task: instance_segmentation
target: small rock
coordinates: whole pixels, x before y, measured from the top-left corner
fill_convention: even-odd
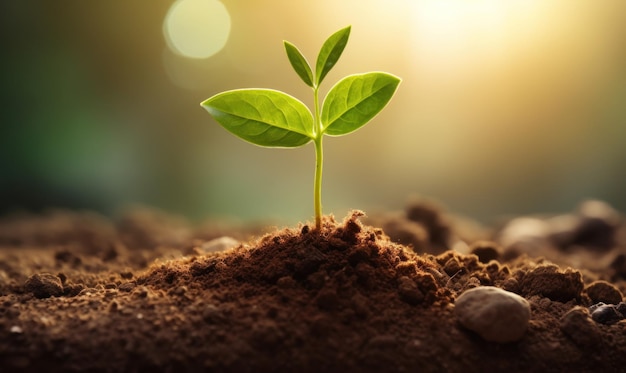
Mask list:
[[[589,309],[591,313],[591,318],[596,322],[609,325],[616,323],[621,320],[624,319],[624,315],[620,312],[618,310],[617,306],[610,304],[599,303],[596,305],[592,305]]]
[[[53,296],[61,296],[63,293],[63,286],[60,278],[54,275],[47,273],[40,274],[36,274],[28,278],[25,284],[26,290],[33,293],[35,297],[40,298],[47,298]]]
[[[455,313],[460,323],[466,328],[475,332],[488,341],[503,343],[518,341],[523,337],[528,327],[531,312],[530,305],[525,299],[518,295],[496,287],[481,286],[466,291],[459,296],[455,303]]]
[[[597,303],[601,302],[609,304],[617,304],[621,302],[623,298],[623,296],[619,289],[613,285],[605,281],[596,281],[587,286],[585,291],[593,303]]]

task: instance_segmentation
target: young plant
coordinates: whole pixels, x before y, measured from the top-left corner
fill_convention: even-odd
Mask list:
[[[292,67],[299,76],[313,91],[313,113],[299,100],[283,92],[269,89],[241,89],[222,92],[200,103],[217,122],[230,132],[244,140],[257,145],[266,147],[293,148],[302,146],[312,141],[315,147],[316,159],[314,186],[314,205],[316,228],[320,230],[322,214],[321,192],[323,155],[322,141],[324,135],[341,136],[355,131],[367,123],[385,107],[394,94],[400,82],[399,77],[383,72],[372,72],[347,76],[331,87],[320,108],[319,87],[323,80],[339,59],[347,43],[351,28],[350,25],[336,32],[325,41],[318,55],[314,71],[297,47],[284,40],[285,51]]]

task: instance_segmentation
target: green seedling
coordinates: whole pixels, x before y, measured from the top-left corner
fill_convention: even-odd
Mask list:
[[[365,125],[385,107],[394,94],[400,82],[399,77],[383,72],[371,72],[347,76],[334,85],[329,91],[320,108],[319,87],[325,77],[337,62],[347,43],[351,28],[348,26],[331,35],[324,43],[318,55],[314,71],[297,47],[284,40],[285,51],[292,67],[299,76],[313,91],[314,109],[313,113],[299,100],[283,92],[269,89],[241,89],[222,92],[202,102],[201,106],[205,108],[214,119],[228,131],[246,141],[264,147],[293,148],[302,146],[312,141],[315,145],[316,159],[314,186],[314,205],[316,228],[321,229],[322,209],[321,194],[323,157],[322,140],[324,135],[339,136],[353,132]]]

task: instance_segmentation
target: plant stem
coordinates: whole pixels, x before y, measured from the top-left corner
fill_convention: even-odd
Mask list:
[[[314,193],[315,215],[316,229],[321,230],[322,208],[321,198],[322,176],[323,153],[322,146],[322,136],[318,134],[318,137],[314,140],[316,155],[315,181],[314,184]]]
[[[316,227],[317,231],[321,230],[322,212],[321,194],[322,182],[323,152],[322,144],[323,132],[322,124],[320,116],[318,87],[317,85],[313,87],[314,95],[314,107],[315,111],[314,120],[315,124],[314,133],[315,137],[314,140],[316,156],[315,178],[314,183],[314,206]]]

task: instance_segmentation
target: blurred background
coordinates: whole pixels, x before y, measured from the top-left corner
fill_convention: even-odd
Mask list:
[[[271,218],[287,224],[313,218],[314,150],[312,144],[293,150],[259,148],[228,134],[198,104],[222,90],[251,87],[280,88],[311,106],[312,93],[293,72],[283,51],[283,39],[296,44],[313,65],[322,42],[337,29],[352,24],[351,37],[341,59],[325,80],[322,94],[344,75],[375,70],[388,71],[404,79],[390,105],[369,124],[350,136],[326,139],[323,194],[324,212],[341,217],[350,209],[397,210],[414,194],[435,198],[452,210],[486,222],[498,215],[569,211],[585,198],[599,198],[626,212],[626,2],[622,0],[589,1],[501,0],[384,0],[303,1],[185,0],[40,1],[24,0],[0,2],[1,57],[0,62],[0,214],[19,209],[38,211],[50,207],[93,209],[109,215],[130,204],[144,204],[196,219],[225,216],[248,220]]]

